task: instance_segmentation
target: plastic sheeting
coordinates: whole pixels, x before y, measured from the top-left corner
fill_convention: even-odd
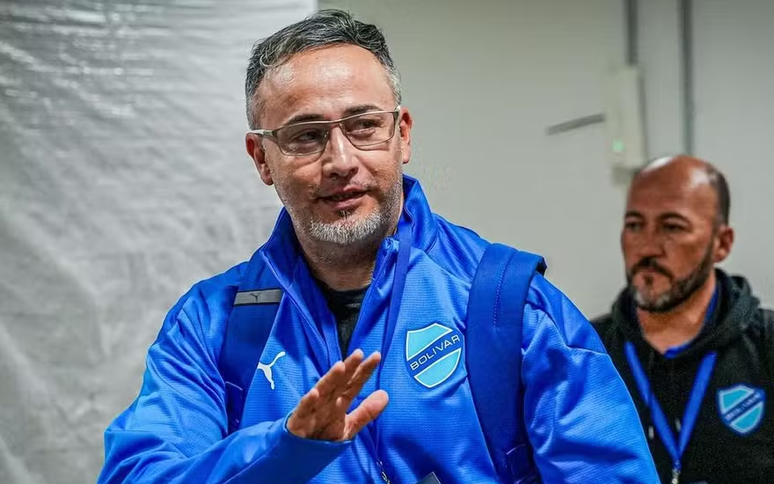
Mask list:
[[[133,400],[140,386],[145,354],[170,306],[193,283],[249,257],[271,230],[279,205],[272,189],[262,186],[242,145],[245,129],[243,78],[251,43],[316,9],[313,0],[69,0],[0,0],[0,366],[0,484],[75,483],[94,482],[103,460],[102,434],[108,422]]]

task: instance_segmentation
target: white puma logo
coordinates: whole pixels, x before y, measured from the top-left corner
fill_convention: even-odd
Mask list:
[[[271,363],[267,365],[260,362],[260,360],[256,368],[263,372],[266,378],[270,384],[271,389],[274,390],[275,384],[273,379],[272,368],[280,357],[285,356],[285,351],[280,351]]]

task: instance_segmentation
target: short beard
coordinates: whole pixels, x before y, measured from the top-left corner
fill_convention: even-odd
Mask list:
[[[394,224],[395,212],[400,204],[403,187],[402,173],[396,182],[386,195],[380,210],[368,215],[363,220],[351,220],[352,213],[348,211],[340,212],[340,219],[331,223],[326,223],[316,220],[312,220],[308,223],[306,232],[307,236],[317,241],[333,245],[347,246],[352,245],[359,245],[363,243],[374,242],[387,236],[392,224]]]
[[[683,279],[675,280],[668,291],[654,298],[649,299],[632,284],[633,274],[627,275],[628,287],[630,293],[637,307],[647,312],[662,313],[668,312],[679,306],[689,298],[700,288],[704,285],[710,276],[714,267],[712,255],[712,243],[710,243],[704,257],[696,269]]]
[[[308,236],[318,241],[330,244],[339,245],[349,245],[361,242],[369,239],[379,231],[385,224],[385,215],[381,212],[376,212],[367,216],[364,220],[358,221],[350,221],[351,216],[351,212],[342,210],[339,214],[341,219],[332,223],[325,223],[315,220],[310,221],[307,231]]]

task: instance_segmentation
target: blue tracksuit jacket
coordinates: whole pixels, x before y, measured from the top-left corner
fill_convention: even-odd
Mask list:
[[[466,375],[464,346],[466,309],[472,278],[488,243],[468,229],[456,226],[431,212],[417,180],[404,177],[405,202],[401,223],[411,223],[412,247],[402,303],[393,335],[385,334],[399,242],[395,236],[385,239],[378,254],[372,283],[366,295],[350,347],[384,352],[381,366],[365,386],[355,405],[379,386],[390,394],[390,403],[377,421],[348,442],[326,442],[296,438],[285,429],[286,419],[299,400],[341,356],[334,319],[300,254],[288,214],[283,210],[270,240],[248,261],[194,286],[170,311],[154,344],[149,348],[143,386],[137,400],[110,425],[105,434],[106,461],[97,483],[344,483],[381,482],[379,460],[393,483],[413,484],[432,471],[442,484],[499,482],[478,421]],[[522,343],[524,416],[537,467],[544,483],[658,483],[655,471],[633,402],[591,326],[570,301],[540,275],[534,277],[524,310]],[[218,360],[236,289],[256,266],[267,264],[285,291],[273,327],[248,394],[241,429],[227,437],[224,383],[218,371]]]

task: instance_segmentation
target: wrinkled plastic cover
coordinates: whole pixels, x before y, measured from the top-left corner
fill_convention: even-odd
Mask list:
[[[262,185],[244,149],[244,72],[253,42],[317,9],[313,0],[0,0],[0,393],[0,484],[93,483],[103,461],[102,433],[110,421],[135,398],[140,386],[147,348],[156,335],[167,310],[196,281],[222,271],[249,256],[267,237],[280,207],[273,189]]]

